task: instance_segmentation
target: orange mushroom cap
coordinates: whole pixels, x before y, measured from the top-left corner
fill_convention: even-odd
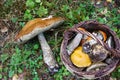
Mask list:
[[[104,32],[100,30],[99,29],[99,33],[103,36],[103,40],[106,41],[107,37],[107,34]],[[93,39],[89,36],[87,36],[85,41],[88,41]]]
[[[104,32],[100,30],[99,31],[102,35],[105,42],[107,38],[107,34]]]

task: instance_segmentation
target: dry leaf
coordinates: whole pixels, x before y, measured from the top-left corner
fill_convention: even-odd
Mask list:
[[[101,10],[101,14],[105,15],[108,11],[106,7],[102,12]]]
[[[116,80],[118,79],[114,78],[110,77],[110,80]]]
[[[18,80],[25,80],[27,73],[25,72],[22,73],[18,75]]]
[[[0,71],[3,67],[2,64],[1,66],[0,64]]]
[[[3,29],[2,27],[0,31],[3,33],[8,32],[8,28],[7,27],[3,27]]]
[[[12,78],[12,80],[18,80],[18,76],[19,75],[15,74],[14,75]]]
[[[14,80],[25,80],[27,73],[25,72],[22,73],[17,75],[18,74],[14,74],[13,78],[11,79]]]
[[[120,14],[120,10],[118,10],[119,15]]]
[[[106,1],[111,3],[113,1],[111,0],[106,0]]]

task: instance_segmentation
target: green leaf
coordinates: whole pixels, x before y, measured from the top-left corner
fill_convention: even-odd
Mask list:
[[[25,24],[25,22],[19,22],[19,25],[23,27]]]
[[[21,50],[17,47],[16,46],[15,50],[17,54],[20,54],[21,52]]]
[[[70,9],[68,5],[63,5],[61,9],[62,11],[66,12]]]
[[[40,6],[37,12],[37,14],[40,18],[41,17],[45,15],[48,14],[48,9],[43,6]]]
[[[33,17],[31,14],[31,10],[27,9],[25,12],[24,17],[25,21],[27,19],[31,20]]]
[[[2,62],[3,64],[9,57],[9,55],[7,54],[2,54],[0,58],[0,59]]]
[[[72,11],[71,11],[66,14],[66,15],[69,19],[74,20],[75,18]]]
[[[7,80],[7,76],[4,76],[3,80]]]
[[[34,8],[35,4],[33,1],[34,0],[27,0],[26,2],[26,6],[29,8]]]
[[[89,17],[87,15],[86,18],[85,16],[83,20],[89,20]]]
[[[36,3],[40,3],[42,1],[40,0],[35,0]]]
[[[34,50],[36,50],[40,47],[38,46],[40,45],[36,44],[33,46]]]
[[[49,6],[49,9],[53,9],[55,6],[55,4],[47,1],[46,0],[45,4],[48,8]]]
[[[2,74],[0,74],[0,79],[2,79]]]
[[[9,73],[9,77],[12,77],[14,75],[14,71],[12,70],[10,70]]]
[[[28,59],[28,57],[33,53],[30,51],[26,51],[26,50],[22,53],[24,53],[24,57],[21,59],[26,60]]]
[[[18,71],[20,73],[24,72],[22,70],[22,69],[19,68]]]
[[[11,18],[12,22],[15,23],[17,22],[18,18],[16,16],[15,18]]]
[[[119,74],[120,72],[120,67],[118,70]]]
[[[42,55],[40,55],[39,58],[41,61],[43,59]]]

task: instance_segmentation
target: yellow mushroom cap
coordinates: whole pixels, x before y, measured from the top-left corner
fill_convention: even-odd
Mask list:
[[[86,67],[90,66],[92,62],[91,61],[89,55],[83,52],[82,51],[82,47],[81,46],[76,49],[74,51],[71,55],[71,57],[70,57],[73,64],[78,67]]]

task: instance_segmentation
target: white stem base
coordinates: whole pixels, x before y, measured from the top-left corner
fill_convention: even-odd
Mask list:
[[[57,72],[58,71],[57,68],[58,70],[58,65],[53,55],[53,53],[45,38],[43,34],[44,33],[40,33],[38,36],[39,42],[40,42],[43,53],[44,62],[46,63],[49,68],[50,71],[53,72]]]

